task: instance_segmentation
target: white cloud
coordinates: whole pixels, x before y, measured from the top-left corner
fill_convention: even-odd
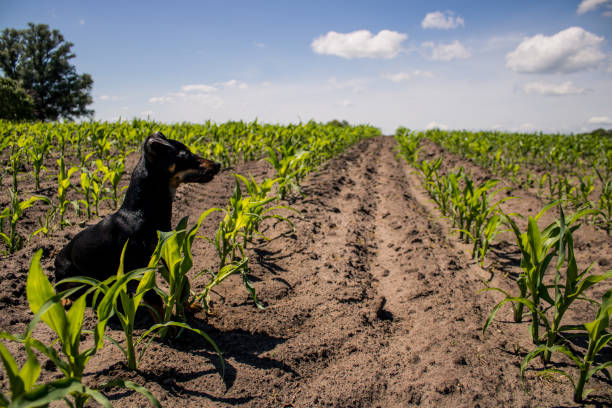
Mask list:
[[[248,84],[239,81],[235,79],[234,79],[223,82],[218,83],[214,84],[222,87],[232,89],[237,88],[242,90],[247,89],[248,89]]]
[[[583,14],[590,11],[594,10],[599,7],[599,6],[609,2],[611,0],[582,0],[582,1],[579,5],[577,10],[577,14]]]
[[[124,97],[113,95],[108,95],[104,94],[106,95],[102,95],[98,98],[102,101],[115,101],[113,102],[119,101],[124,99]]]
[[[148,99],[149,103],[158,104],[165,104],[174,102],[174,98],[173,98],[169,96],[161,96],[157,97],[152,97]]]
[[[319,37],[312,41],[311,48],[315,53],[325,55],[334,55],[349,59],[356,58],[383,58],[388,59],[396,57],[401,50],[401,43],[407,38],[406,34],[388,30],[382,30],[377,35],[373,36],[371,32],[367,30],[359,30],[353,32],[344,34],[331,31],[326,34]]]
[[[455,17],[455,13],[451,11],[446,11],[443,13],[439,11],[435,11],[427,14],[421,23],[422,29],[454,29],[460,26],[464,26],[464,19],[460,16]]]
[[[471,57],[471,51],[464,46],[460,41],[456,40],[452,42],[445,44],[440,43],[436,45],[434,42],[425,42],[421,45],[426,48],[431,48],[431,53],[430,58],[434,60],[445,61],[449,61],[455,59],[465,59]]]
[[[190,92],[194,91],[199,92],[214,92],[218,89],[214,87],[209,85],[203,84],[191,84],[189,85],[185,85],[181,87],[181,90],[185,92]]]
[[[359,93],[365,91],[367,87],[366,84],[366,80],[362,79],[339,80],[335,77],[331,77],[328,81],[328,85],[333,89],[348,89],[355,93]]]
[[[543,82],[531,82],[526,84],[522,87],[523,91],[527,94],[537,94],[547,96],[559,96],[574,95],[583,94],[586,89],[577,87],[570,81],[567,81],[560,84],[556,84]]]
[[[392,74],[383,74],[383,78],[387,79],[393,82],[400,82],[408,80],[415,78],[433,78],[433,74],[428,71],[415,70],[410,72],[400,72]]]
[[[551,36],[540,34],[523,40],[516,49],[506,55],[506,66],[515,72],[528,73],[549,73],[556,72],[569,73],[594,68],[606,58],[605,54],[600,50],[604,39],[579,27],[571,27]]]
[[[591,117],[588,121],[589,124],[604,125],[612,125],[612,118],[611,118],[607,116],[594,116],[596,117]]]
[[[438,123],[434,121],[432,121],[426,126],[426,130],[434,129],[447,130],[448,128],[448,126],[444,124]]]
[[[340,106],[346,108],[353,106],[354,104],[351,100],[347,99],[344,99],[337,104]]]

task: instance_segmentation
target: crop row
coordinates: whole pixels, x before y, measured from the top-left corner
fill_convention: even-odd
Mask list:
[[[154,130],[160,130],[170,138],[181,141],[202,156],[220,162],[225,168],[240,162],[265,158],[273,165],[280,179],[278,187],[282,199],[290,192],[299,191],[299,184],[308,172],[362,138],[379,134],[379,130],[370,126],[346,126],[326,125],[309,122],[305,124],[281,126],[239,122],[216,124],[209,122],[202,125],[187,124],[167,125],[147,121],[135,120],[131,122],[104,123],[100,122],[18,124],[0,121],[0,185],[9,180],[8,201],[0,201],[4,208],[0,214],[0,235],[7,251],[11,253],[22,247],[25,240],[41,233],[47,235],[52,228],[63,229],[65,225],[84,221],[84,217],[98,216],[102,203],[111,202],[110,209],[116,209],[121,199],[120,183],[125,173],[125,161],[127,156],[138,149],[143,140]],[[39,217],[37,230],[22,231],[17,227],[26,210],[37,202],[46,203],[47,211],[45,217]],[[34,179],[34,191],[24,192],[19,184]],[[46,189],[52,193],[42,194],[41,179]],[[75,216],[68,215],[71,207]]]
[[[526,355],[521,366],[522,378],[529,363],[539,355],[546,367],[539,374],[560,374],[568,378],[574,387],[574,400],[581,403],[590,393],[584,386],[593,375],[612,366],[612,361],[596,363],[597,356],[612,339],[612,334],[608,330],[612,308],[612,289],[607,291],[600,302],[587,296],[585,292],[596,284],[612,277],[612,270],[601,274],[590,274],[591,266],[582,269],[578,267],[575,255],[573,234],[585,217],[598,213],[593,209],[582,209],[566,219],[560,201],[554,201],[539,212],[535,217],[529,216],[527,230],[521,231],[515,220],[520,214],[505,214],[500,207],[501,203],[515,197],[507,197],[494,202],[493,198],[500,190],[493,191],[499,180],[488,180],[479,185],[461,168],[444,173],[440,170],[443,157],[431,161],[419,159],[421,135],[411,133],[401,127],[396,134],[400,155],[419,171],[424,186],[442,214],[450,219],[462,239],[473,242],[473,258],[479,258],[483,264],[492,240],[501,232],[507,229],[512,232],[521,255],[521,271],[516,281],[517,295],[499,288],[487,287],[482,290],[501,292],[505,297],[493,308],[484,325],[483,334],[487,330],[501,307],[507,303],[512,304],[515,322],[522,322],[525,308],[531,313],[530,336],[535,348]],[[574,301],[585,301],[599,306],[595,320],[580,324],[566,324],[564,317]],[[552,353],[562,353],[578,366],[579,375],[576,381],[567,371],[550,365]],[[546,211],[558,205],[560,216],[543,229],[538,228],[538,221]],[[570,336],[581,336],[587,339],[587,349],[582,355],[568,345]]]
[[[234,141],[224,134],[222,143],[231,142],[234,147],[244,136],[257,147],[258,156],[249,157],[229,155],[228,162],[264,157],[276,169],[276,177],[261,182],[236,174],[234,191],[225,208],[211,208],[203,212],[195,224],[189,227],[187,218],[183,218],[173,231],[158,233],[158,244],[146,268],[125,272],[122,260],[116,275],[104,281],[83,277],[70,278],[56,284],[72,283],[80,286],[57,293],[43,272],[40,263],[41,251],[37,252],[31,262],[26,287],[27,300],[34,317],[23,334],[0,333],[0,339],[17,342],[23,345],[27,358],[21,368],[6,346],[0,343],[0,356],[9,380],[10,396],[0,395],[0,406],[39,406],[63,399],[69,406],[82,407],[91,397],[104,406],[111,404],[101,391],[109,387],[124,387],[143,393],[154,406],[160,406],[159,401],[146,389],[132,382],[116,379],[93,389],[83,382],[83,374],[88,362],[107,342],[119,348],[125,357],[128,369],[136,370],[153,337],[178,337],[185,329],[195,332],[211,344],[220,357],[223,376],[224,364],[220,348],[206,333],[189,325],[186,313],[197,305],[211,313],[210,292],[231,275],[239,274],[246,289],[257,307],[263,308],[249,279],[249,263],[247,248],[257,244],[257,237],[265,238],[260,230],[261,223],[269,218],[293,226],[290,219],[280,213],[297,212],[280,201],[301,194],[300,182],[322,162],[362,138],[376,134],[377,130],[370,127],[352,127],[340,128],[310,123],[304,125],[280,127],[254,125],[230,124],[224,132],[242,129],[247,133],[237,133]],[[201,224],[211,213],[220,211],[224,214],[214,235],[210,237],[201,237],[214,246],[218,259],[215,269],[198,271],[192,279],[205,279],[204,289],[194,294],[189,276],[193,265],[191,249]],[[146,306],[154,316],[156,323],[137,337],[133,331],[137,310]],[[40,355],[52,361],[62,373],[62,378],[41,384],[37,383],[41,372]],[[68,181],[64,188],[71,188],[71,173],[82,171],[88,160],[68,170],[63,162],[66,147],[59,149],[59,179]],[[32,331],[41,320],[55,333],[57,340],[48,345],[36,339]],[[86,299],[90,299],[98,317],[94,330],[84,330],[83,323]],[[125,339],[121,343],[105,334],[108,321],[113,316],[119,319]],[[163,306],[159,309],[147,303],[146,293],[153,293],[161,298]],[[81,338],[89,333],[94,343],[84,350]],[[191,142],[192,149],[200,151],[207,145],[203,138],[199,143]],[[104,156],[91,159],[100,172],[103,165]],[[85,146],[80,146],[83,155],[99,154],[106,149],[85,153]],[[67,300],[78,292],[86,291],[74,302]],[[267,136],[254,131],[266,127]],[[56,342],[62,347],[60,352],[51,346]],[[221,141],[218,128],[214,127],[217,140]],[[69,124],[66,133],[78,126]],[[11,148],[10,162],[16,149]],[[82,182],[81,193],[87,193]],[[132,142],[119,142],[128,147]],[[250,140],[258,135],[258,142]],[[88,142],[87,149],[95,146]],[[180,139],[177,134],[167,133]]]
[[[445,131],[437,129],[421,132],[411,132],[405,128],[398,128],[397,134],[405,138],[419,139],[426,138],[448,150],[479,165],[500,176],[509,178],[518,186],[532,190],[543,200],[561,200],[565,208],[576,210],[586,208],[598,210],[589,217],[588,221],[605,229],[609,235],[612,231],[612,137],[602,131],[576,135],[507,133],[496,132]]]

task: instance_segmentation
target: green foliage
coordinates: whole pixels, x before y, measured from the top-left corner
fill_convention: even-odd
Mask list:
[[[101,393],[100,389],[116,386],[132,389],[145,395],[154,406],[161,407],[156,398],[144,388],[129,381],[116,379],[98,389],[90,388],[83,383],[83,373],[88,361],[103,345],[103,335],[108,319],[99,321],[94,330],[94,344],[81,352],[81,338],[84,333],[82,329],[85,306],[86,293],[73,303],[68,312],[62,307],[61,300],[63,296],[68,296],[80,288],[57,294],[43,272],[40,263],[42,250],[38,250],[32,260],[26,284],[27,299],[34,317],[28,326],[24,335],[15,336],[5,332],[0,332],[0,338],[24,344],[28,358],[23,367],[18,370],[15,361],[4,345],[0,344],[0,356],[8,376],[11,393],[11,400],[0,394],[0,406],[23,407],[45,406],[51,402],[61,400],[74,407],[82,407],[91,397],[105,407],[111,407],[110,401]],[[42,354],[56,365],[64,377],[41,385],[36,384],[41,368],[33,349]],[[61,349],[59,353],[52,345],[46,345],[32,336],[33,330],[41,320],[56,334]]]
[[[18,82],[32,96],[34,118],[38,120],[56,120],[60,118],[71,120],[77,117],[92,115],[93,111],[86,107],[92,103],[91,92],[93,81],[89,74],[77,74],[75,66],[70,64],[70,60],[75,57],[71,50],[73,44],[65,41],[59,30],[50,30],[48,25],[28,23],[28,29],[20,30],[5,28],[0,36],[0,67],[6,77]]]
[[[524,377],[525,371],[529,363],[540,354],[549,354],[557,352],[564,354],[572,360],[579,368],[579,375],[577,381],[574,381],[571,375],[562,369],[548,368],[540,370],[539,374],[546,374],[550,373],[561,374],[570,380],[574,389],[574,401],[580,403],[584,401],[592,390],[585,389],[586,384],[594,374],[600,371],[612,366],[612,361],[606,361],[596,366],[596,358],[598,354],[612,339],[612,334],[607,331],[610,324],[610,316],[612,313],[612,289],[607,291],[604,295],[596,316],[595,320],[584,324],[565,328],[571,330],[582,332],[588,336],[588,345],[587,350],[582,358],[568,347],[564,345],[541,345],[526,355],[521,365],[521,377],[524,382]]]
[[[14,121],[34,120],[34,102],[32,97],[20,86],[18,82],[9,78],[0,77],[0,119],[4,119]]]
[[[0,238],[6,246],[9,253],[12,253],[22,248],[24,237],[17,232],[17,224],[19,220],[23,215],[26,209],[30,208],[35,203],[39,201],[50,203],[50,201],[47,197],[41,196],[33,196],[25,200],[21,201],[16,191],[9,189],[9,193],[10,201],[8,206],[4,208],[0,215]],[[4,232],[5,220],[8,220],[8,232]],[[29,236],[29,238],[37,234],[40,231],[36,231]]]

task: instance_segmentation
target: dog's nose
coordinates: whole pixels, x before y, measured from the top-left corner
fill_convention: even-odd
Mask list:
[[[221,164],[217,162],[215,162],[214,165],[214,169],[215,173],[218,173],[219,172],[221,168]]]

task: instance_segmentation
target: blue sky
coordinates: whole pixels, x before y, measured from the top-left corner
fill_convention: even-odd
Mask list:
[[[74,44],[76,70],[91,74],[94,80],[93,105],[97,119],[110,120],[147,117],[165,122],[247,120],[281,123],[315,120],[345,119],[352,123],[371,123],[391,134],[399,125],[411,128],[489,129],[560,132],[578,132],[612,125],[612,0],[450,1],[175,1],[103,1],[3,0],[0,4],[0,27],[24,28],[29,22],[50,24]]]

